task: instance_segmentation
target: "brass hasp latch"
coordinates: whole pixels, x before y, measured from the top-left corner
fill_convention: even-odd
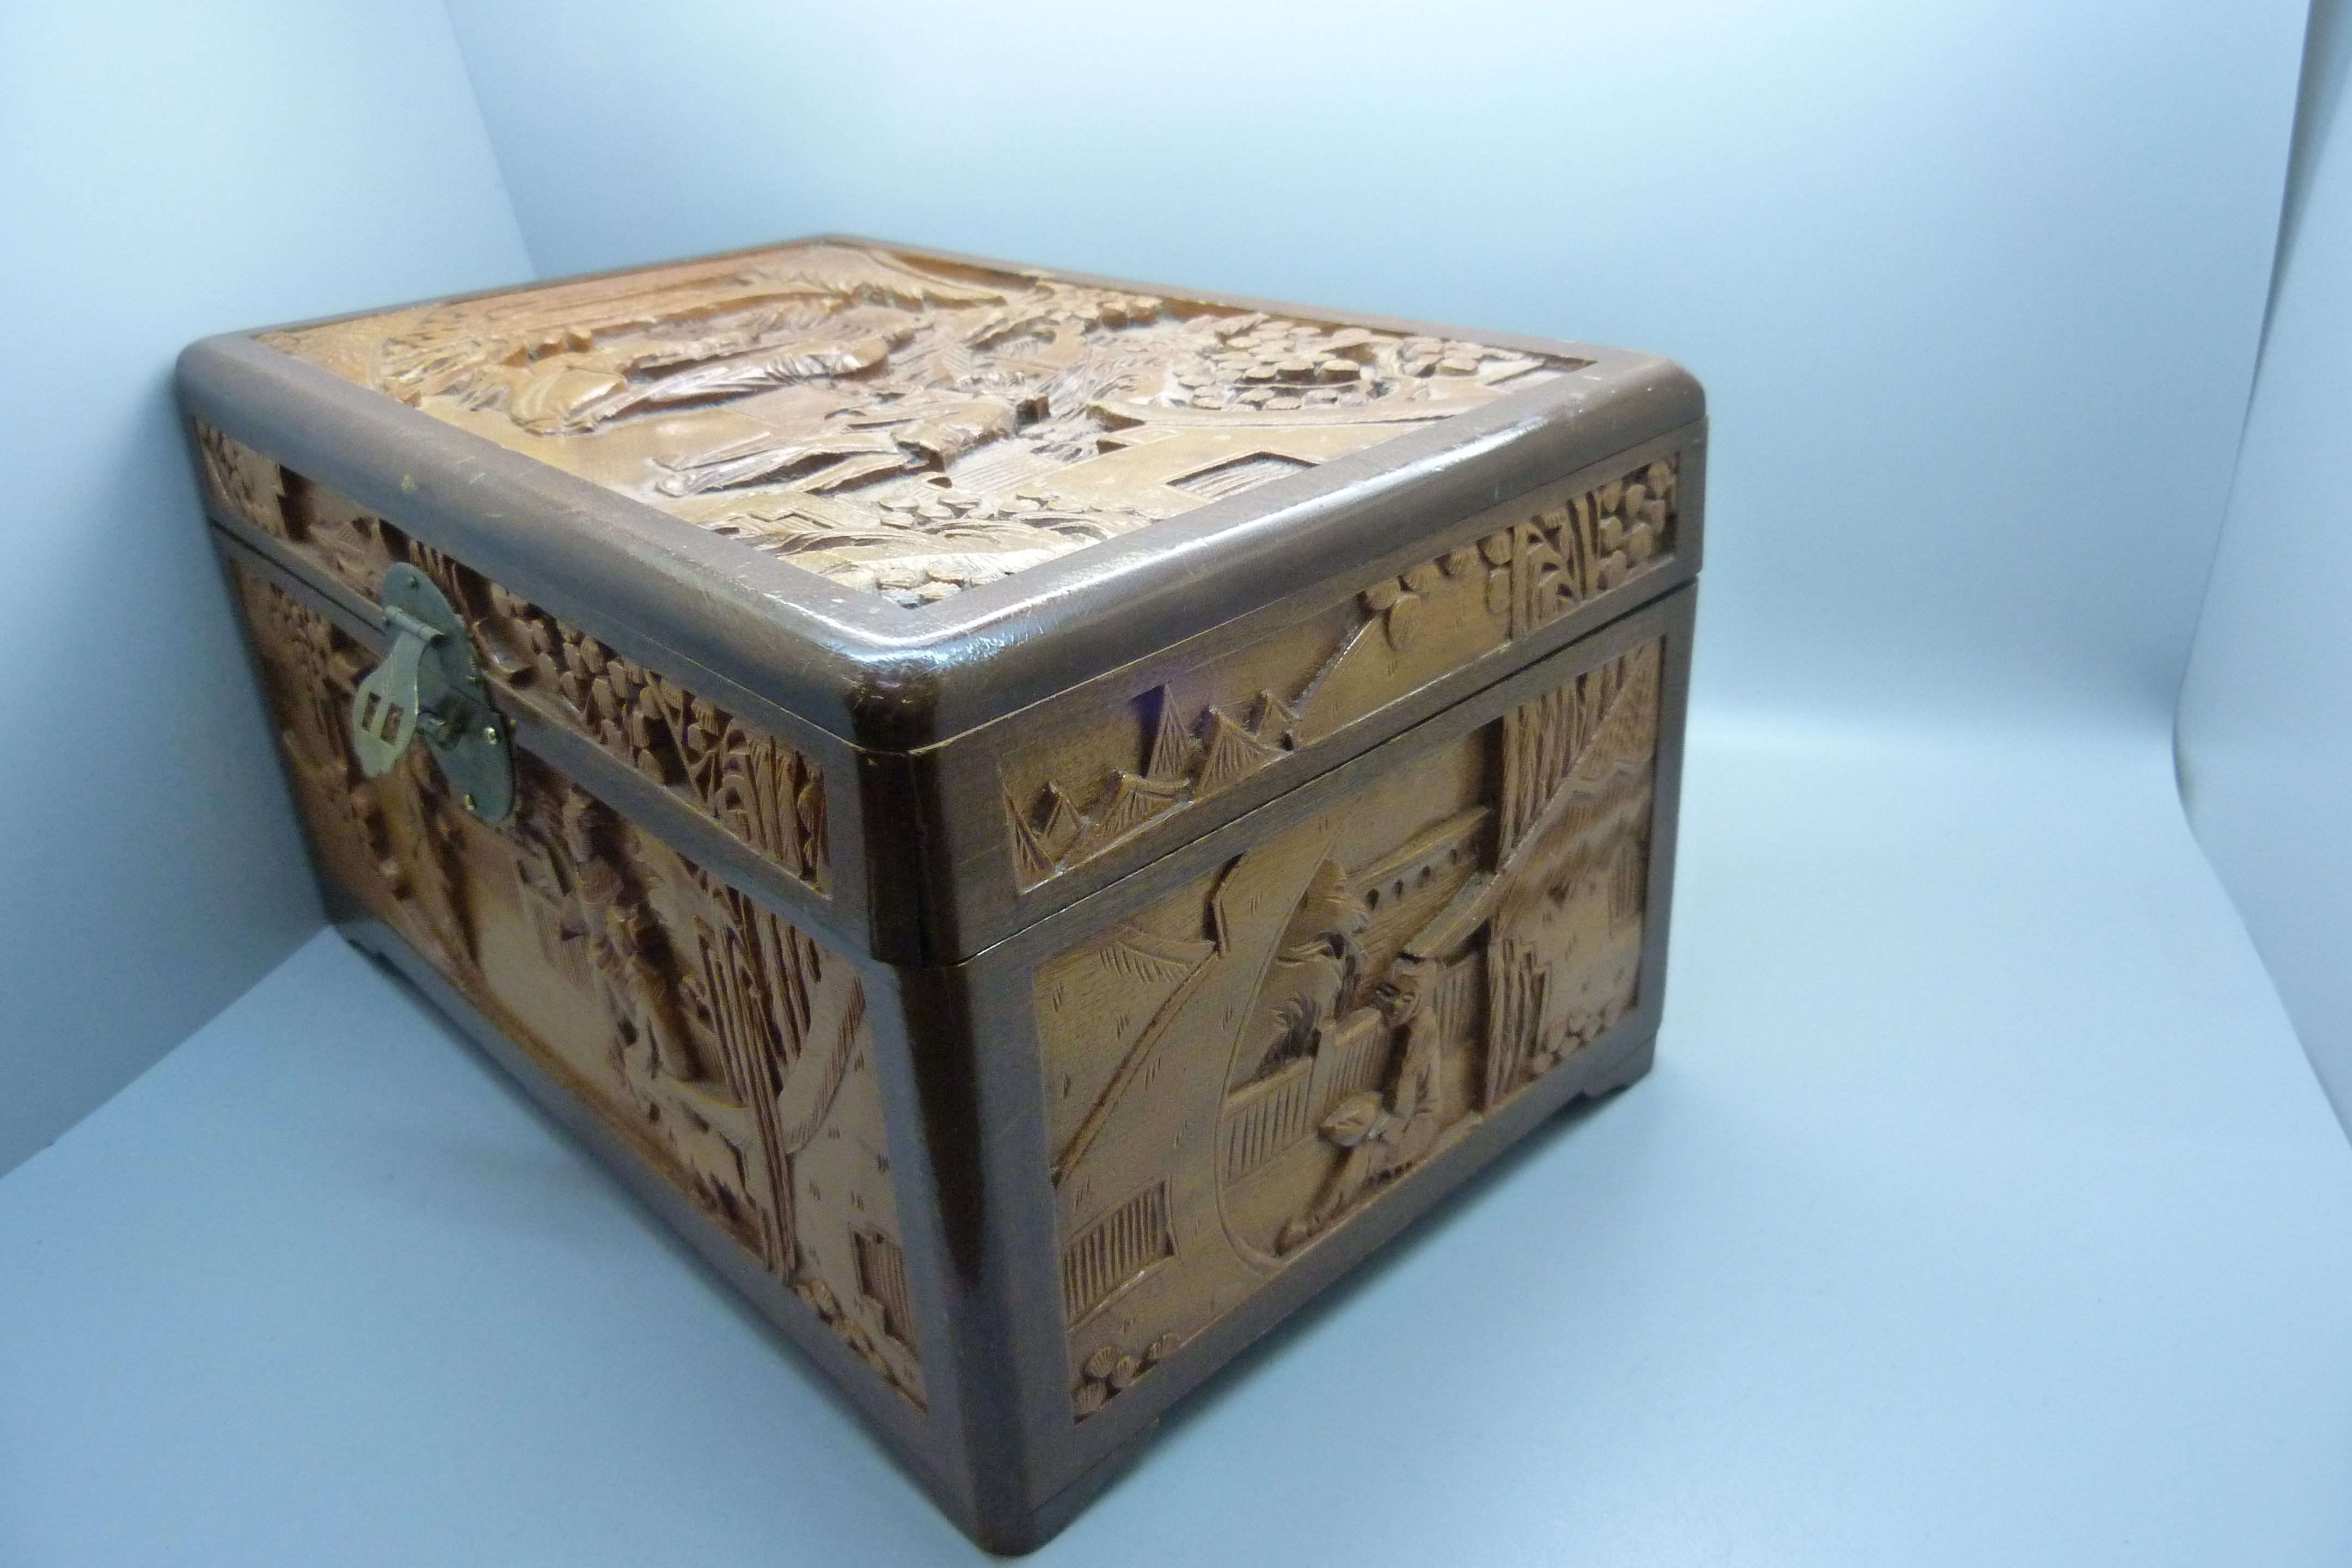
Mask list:
[[[368,777],[381,776],[392,769],[419,735],[449,785],[468,810],[487,822],[504,822],[515,805],[511,744],[507,721],[488,701],[486,686],[464,625],[440,590],[417,569],[404,563],[388,568],[379,594],[384,628],[392,642],[385,659],[359,683],[352,703],[354,751]]]

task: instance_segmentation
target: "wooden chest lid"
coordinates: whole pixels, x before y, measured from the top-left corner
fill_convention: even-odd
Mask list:
[[[205,341],[183,356],[183,392],[195,416],[372,507],[533,599],[591,626],[610,623],[762,694],[855,744],[897,750],[935,743],[1397,552],[1440,529],[1704,416],[1697,383],[1658,356],[1183,292],[833,237]]]

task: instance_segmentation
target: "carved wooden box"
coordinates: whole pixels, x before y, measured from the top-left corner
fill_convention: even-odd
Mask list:
[[[198,342],[181,378],[215,530],[331,904],[349,932],[442,1005],[830,1373],[948,1512],[987,1546],[1025,1550],[1064,1524],[1171,1402],[1554,1109],[1643,1072],[1659,1015],[1706,436],[1698,386],[1658,357],[1157,289],[855,241],[824,240]]]

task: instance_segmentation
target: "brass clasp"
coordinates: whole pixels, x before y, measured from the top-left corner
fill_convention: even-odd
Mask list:
[[[392,643],[385,659],[361,681],[352,699],[353,751],[368,777],[381,776],[394,767],[419,735],[445,778],[468,811],[488,822],[503,822],[511,815],[514,798],[511,745],[506,719],[488,702],[487,689],[463,623],[437,587],[417,569],[404,563],[387,569],[380,594],[383,625]]]

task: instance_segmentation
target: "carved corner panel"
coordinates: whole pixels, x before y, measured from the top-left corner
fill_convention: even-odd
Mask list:
[[[876,247],[820,240],[274,332],[261,341],[453,425],[863,592],[914,607],[1327,461],[1547,380],[1588,362],[1288,317],[905,255]]]
[[[1017,885],[1025,892],[1111,849],[1148,825],[1231,787],[1276,759],[1324,739],[1455,669],[1531,634],[1595,597],[1664,565],[1675,548],[1679,457],[1668,456],[1523,517],[1256,642],[1216,656],[1122,704],[1108,704],[999,761]]]
[[[1076,1415],[1083,1420],[1496,1108],[1596,1039],[1635,1004],[1643,939],[1664,644],[1653,641],[1360,788],[1324,814],[1286,828],[1201,879],[1041,965],[1035,982]]]
[[[923,1391],[865,994],[857,972],[843,958],[680,856],[534,758],[518,756],[518,809],[509,826],[491,827],[457,805],[418,748],[383,778],[365,779],[347,742],[351,694],[374,657],[324,617],[240,566],[234,574],[299,804],[324,868],[376,917],[401,933],[536,1063],[599,1116],[654,1170],[805,1301],[877,1373],[919,1405]]]
[[[484,667],[516,700],[543,721],[580,734],[674,795],[814,892],[828,891],[826,804],[823,773],[814,759],[630,659],[353,504],[213,428],[198,424],[196,444],[215,503],[275,540],[372,604],[389,565],[407,562],[433,579],[470,626]]]

